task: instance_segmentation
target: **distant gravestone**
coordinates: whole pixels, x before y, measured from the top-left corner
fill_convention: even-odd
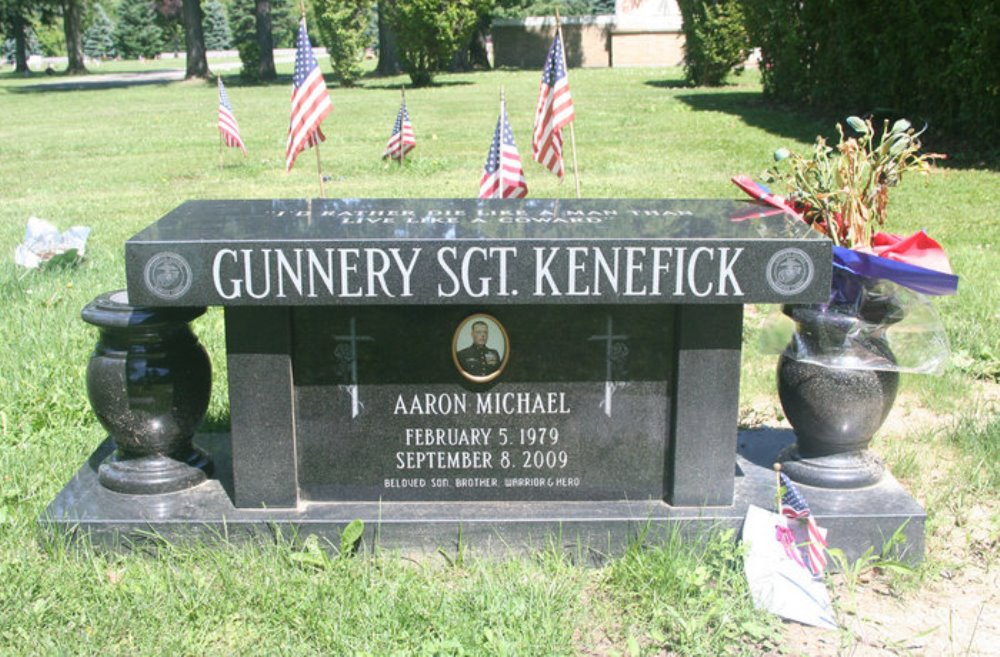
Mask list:
[[[752,449],[738,457],[737,432],[743,306],[748,303],[825,301],[830,286],[830,244],[798,223],[748,203],[714,201],[610,200],[469,201],[449,199],[368,200],[189,201],[126,243],[128,306],[189,319],[176,313],[207,305],[225,307],[230,433],[178,442],[156,460],[158,495],[127,494],[148,482],[137,452],[106,444],[49,509],[55,523],[73,523],[110,540],[139,526],[166,531],[203,526],[256,533],[285,525],[332,535],[353,518],[363,518],[380,542],[403,545],[442,544],[463,532],[468,537],[530,543],[566,530],[584,542],[623,540],[645,522],[698,521],[703,526],[738,523],[750,501],[765,507],[773,494],[767,453],[752,463]],[[192,377],[172,377],[164,405],[168,412]],[[188,470],[166,485],[162,458],[172,458]],[[757,452],[776,451],[783,445],[758,443]],[[916,504],[898,513],[922,514]],[[154,375],[166,382],[168,365]]]

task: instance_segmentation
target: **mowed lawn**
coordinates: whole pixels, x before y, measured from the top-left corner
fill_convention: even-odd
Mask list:
[[[282,66],[282,83],[252,88],[227,77],[228,91],[250,154],[218,149],[215,83],[177,82],[108,86],[65,89],[69,78],[0,74],[0,527],[0,654],[419,654],[564,654],[671,650],[678,654],[758,654],[780,640],[780,627],[750,610],[735,551],[725,537],[701,546],[676,545],[612,556],[599,568],[554,549],[535,556],[483,559],[443,544],[441,554],[416,557],[382,553],[339,559],[293,540],[275,545],[215,548],[162,546],[154,553],[102,554],[48,537],[38,529],[37,516],[105,436],[85,399],[84,370],[97,333],[79,319],[80,309],[97,294],[124,286],[124,241],[186,199],[318,197],[316,155],[306,150],[291,173],[284,172],[284,148],[289,113],[290,65]],[[832,119],[767,106],[753,71],[724,89],[687,88],[678,69],[571,70],[577,117],[575,133],[584,197],[742,198],[729,176],[761,172],[778,146],[805,150],[816,134],[835,135]],[[958,296],[937,301],[955,356],[944,377],[904,377],[904,390],[932,412],[954,418],[966,441],[944,431],[920,449],[958,449],[953,479],[929,481],[912,473],[912,453],[877,440],[875,444],[908,471],[920,500],[939,500],[963,489],[998,507],[996,406],[980,394],[1000,377],[1000,222],[1000,175],[959,152],[926,180],[910,178],[892,195],[890,231],[905,233],[923,228],[944,244],[961,279]],[[403,168],[379,159],[397,111],[403,78],[367,78],[355,89],[330,89],[334,110],[323,126],[322,165],[330,197],[474,197],[504,91],[532,197],[572,197],[573,178],[561,182],[530,159],[530,138],[539,71],[498,71],[440,76],[435,87],[405,92],[419,145]],[[77,223],[93,228],[85,262],[75,269],[29,272],[15,267],[12,255],[30,215],[46,219],[64,229]],[[774,406],[773,355],[759,354],[753,339],[758,312],[748,313],[743,400],[748,409],[767,399]],[[193,325],[212,357],[215,376],[210,418],[226,418],[221,313],[214,310]],[[929,561],[943,557],[931,536]]]

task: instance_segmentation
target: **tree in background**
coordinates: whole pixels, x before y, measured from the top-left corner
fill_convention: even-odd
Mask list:
[[[86,73],[87,71],[84,61],[83,39],[82,32],[83,0],[61,0],[60,4],[62,12],[67,60],[67,67],[66,72],[71,74]]]
[[[494,0],[479,0],[475,4],[476,16],[476,24],[470,33],[468,41],[458,49],[451,63],[450,70],[455,71],[467,71],[475,69],[491,69],[486,44],[492,21],[492,13],[495,7]]]
[[[297,13],[293,13],[290,0],[232,0],[229,13],[234,45],[239,51],[242,64],[241,78],[248,82],[273,81],[276,77],[273,54],[274,47],[293,47],[298,18]]]
[[[125,59],[135,59],[141,57],[154,57],[161,52],[163,44],[163,34],[161,30],[156,24],[155,12],[149,0],[121,0],[117,10],[118,20],[114,31],[116,50]]]
[[[25,63],[23,71],[17,68],[19,60],[17,51],[19,46],[16,38],[5,38],[0,44],[0,54],[4,61],[8,61],[14,63],[16,72],[29,73],[30,71],[27,66],[27,59],[31,56],[42,54],[41,45],[33,28],[29,25],[26,30],[26,34],[23,41],[24,49],[24,53],[23,58]],[[8,31],[13,29],[8,27]]]
[[[741,72],[750,51],[750,39],[746,29],[740,0],[678,0],[683,22],[683,30],[685,37],[685,75],[689,83],[700,86],[721,86],[731,72]]]
[[[174,53],[174,57],[178,59],[183,37],[181,27],[182,0],[154,0],[156,23],[163,35],[163,49]]]
[[[387,15],[388,11],[387,6],[393,0],[377,0],[378,60],[376,70],[377,75],[387,76],[396,75],[402,71],[396,46],[396,39],[388,20]]]
[[[492,15],[496,18],[523,18],[529,16],[552,16],[557,8],[562,16],[580,16],[600,14],[615,14],[615,0],[497,0]]]
[[[62,23],[59,19],[60,17],[53,14],[47,14],[47,16],[36,22],[32,29],[41,50],[41,55],[45,57],[63,57],[66,53],[66,43]]]
[[[259,70],[260,64],[260,49],[257,43],[254,10],[254,0],[233,0],[229,8],[229,19],[233,46],[238,50],[242,65],[240,75],[243,82],[254,83],[261,81]]]
[[[42,18],[39,14],[37,3],[27,0],[0,0],[0,26],[5,34],[12,43],[11,48],[15,64],[15,73],[29,74],[28,59],[29,54],[36,54],[41,50],[38,41],[31,26]]]
[[[375,0],[314,0],[313,5],[316,15],[316,20],[322,43],[327,48],[334,76],[342,86],[353,86],[363,73],[362,64],[365,48],[370,42],[368,31],[370,13],[375,4]]]
[[[184,26],[186,51],[186,68],[185,79],[198,78],[208,78],[211,74],[208,67],[204,35],[202,24],[204,17],[200,0],[182,0],[182,21]]]
[[[277,78],[273,54],[274,46],[273,23],[272,17],[273,7],[271,0],[255,0],[254,14],[255,20],[255,36],[259,53],[258,78],[262,81],[272,81]]]
[[[14,20],[11,26],[4,29],[15,36],[5,39],[0,47],[0,53],[5,61],[13,62],[15,66],[15,72],[26,74],[30,73],[27,61],[30,56],[40,54],[41,48],[34,31],[30,25]]]
[[[472,32],[476,27],[478,15],[477,8],[482,2],[491,0],[387,0],[384,5],[390,28],[396,36],[396,44],[403,69],[409,76],[414,86],[426,86],[432,83],[434,73],[447,68],[458,50],[467,44]]]
[[[92,9],[93,13],[90,25],[84,32],[83,41],[83,48],[85,55],[94,58],[112,58],[116,55],[114,39],[114,26],[101,4],[95,4]]]
[[[742,4],[753,43],[761,52],[760,74],[765,98],[779,102],[809,105],[838,116],[888,111],[893,118],[908,117],[917,125],[929,124],[927,139],[958,139],[958,143],[944,147],[956,154],[964,150],[992,156],[1000,137],[1000,6],[995,0],[965,0],[956,3],[937,0],[894,0],[880,3],[806,2],[799,0],[743,0]]]
[[[230,30],[225,6],[217,0],[212,0],[204,6],[205,12],[204,27],[205,45],[208,50],[226,50],[232,46],[232,35]]]

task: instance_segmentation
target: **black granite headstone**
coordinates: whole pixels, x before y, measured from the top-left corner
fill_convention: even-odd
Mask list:
[[[126,242],[128,299],[140,306],[225,306],[231,436],[213,455],[225,497],[201,503],[232,521],[331,524],[358,516],[383,528],[403,528],[398,543],[433,541],[457,525],[477,525],[488,532],[553,530],[568,522],[597,537],[614,528],[671,516],[729,522],[743,515],[752,487],[736,447],[743,306],[748,303],[819,302],[829,294],[831,263],[830,243],[793,219],[752,203],[698,200],[558,200],[484,201],[447,199],[191,201]]]

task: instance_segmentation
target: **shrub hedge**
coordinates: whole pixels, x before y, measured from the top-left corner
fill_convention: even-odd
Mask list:
[[[685,75],[688,82],[700,86],[721,86],[731,72],[741,73],[750,49],[740,0],[677,0],[682,15],[685,40]]]
[[[742,0],[752,44],[761,48],[761,71],[765,94],[778,101],[811,104],[844,113],[882,112],[909,117],[916,125],[928,121],[933,134],[948,134],[980,145],[984,151],[995,152],[1000,133],[1000,4],[993,0],[882,0],[831,0],[803,2],[799,0]]]

